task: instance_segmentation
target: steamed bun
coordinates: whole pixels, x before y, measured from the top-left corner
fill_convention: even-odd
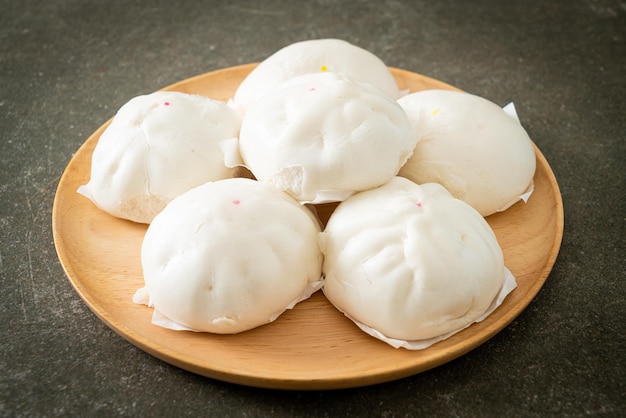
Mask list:
[[[242,119],[224,103],[204,97],[177,92],[158,92],[136,97],[121,107],[98,141],[92,156],[91,176],[89,182],[78,191],[89,198],[101,209],[117,217],[141,223],[150,223],[155,215],[163,209],[168,202],[185,191],[209,181],[232,177],[235,164],[241,163],[236,143]]]
[[[396,177],[384,186],[354,195],[338,205],[320,238],[324,257],[323,272],[325,276],[324,293],[332,304],[358,322],[372,328],[388,338],[411,341],[433,338],[467,326],[481,316],[491,305],[503,285],[505,270],[502,251],[491,228],[480,214],[464,202],[454,198],[441,185],[433,183],[418,185],[404,178]]]
[[[362,83],[342,74],[327,72],[298,76],[285,82],[251,106],[243,119],[239,140],[241,156],[245,164],[260,181],[267,182],[288,193],[301,202],[319,203],[343,200],[355,192],[382,185],[396,175],[413,151],[416,139],[406,113],[396,102],[379,89],[367,83]]]
[[[418,142],[411,158],[400,171],[399,175],[410,179],[419,184],[433,182],[441,183],[456,197],[471,205],[484,216],[506,209],[519,200],[522,195],[532,189],[536,163],[536,158],[531,139],[516,118],[509,115],[502,108],[486,99],[468,93],[444,90],[428,90],[412,93],[398,100],[419,133]]]
[[[183,194],[172,201],[154,220],[147,230],[141,250],[141,257],[146,291],[149,297],[148,304],[154,306],[156,312],[186,329],[224,334],[241,332],[271,322],[285,310],[311,294],[321,286],[321,270],[322,256],[317,241],[320,225],[308,209],[288,196],[269,185],[245,178],[234,178],[207,183]]]
[[[235,108],[243,115],[248,106],[257,99],[272,91],[282,82],[299,75],[329,71],[343,73],[361,81],[376,85],[396,100],[400,94],[395,80],[385,64],[376,56],[370,52],[345,41],[337,39],[316,39],[293,43],[279,50],[259,64],[243,81],[236,91],[233,101]]]

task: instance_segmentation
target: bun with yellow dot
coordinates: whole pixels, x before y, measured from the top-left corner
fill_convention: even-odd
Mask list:
[[[412,93],[398,100],[414,126],[418,141],[412,156],[398,174],[419,184],[433,182],[441,184],[455,197],[468,203],[484,216],[506,209],[516,202],[529,196],[532,191],[536,162],[535,153],[531,140],[514,113],[510,114],[495,103],[481,97],[467,93],[444,90],[428,90]]]
[[[310,73],[329,72],[343,73],[355,79],[375,85],[384,91],[392,98],[397,99],[400,95],[397,83],[383,61],[372,53],[346,41],[337,39],[317,39],[293,43],[279,50],[260,63],[243,81],[234,95],[233,103],[236,110],[241,114],[245,114],[247,108],[254,101],[275,89],[280,83],[296,76]]]

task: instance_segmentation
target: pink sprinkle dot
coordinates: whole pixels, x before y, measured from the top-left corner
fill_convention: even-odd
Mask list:
[[[422,206],[422,202],[420,201],[421,202],[416,202],[416,205],[421,208]]]
[[[236,199],[231,202],[235,205],[239,205],[241,203],[240,200]]]
[[[315,87],[312,87],[308,90],[311,91],[315,91],[316,90]]]
[[[170,104],[170,102],[164,102],[165,107],[166,106],[169,106]]]

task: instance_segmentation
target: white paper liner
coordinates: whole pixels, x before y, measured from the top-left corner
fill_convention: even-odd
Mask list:
[[[89,186],[89,183],[77,187],[79,188],[75,191],[79,194],[87,198],[97,205],[91,193],[91,190]]]
[[[345,200],[349,197],[356,193],[353,191],[345,191],[325,190],[321,190],[316,193],[314,200],[301,201],[300,203],[305,204],[321,204],[328,203],[341,202]]]
[[[309,282],[306,287],[300,295],[290,303],[281,311],[271,314],[268,319],[267,323],[273,322],[275,320],[283,313],[287,310],[294,308],[296,304],[309,298],[315,292],[322,288],[324,281],[322,280],[313,282]],[[164,315],[155,308],[154,309],[151,323],[170,330],[181,331],[206,332],[188,327],[173,320]],[[133,303],[146,305],[149,307],[154,307],[152,301],[146,288],[142,287],[135,292],[132,299]]]
[[[244,165],[240,155],[238,137],[234,137],[232,138],[226,139],[219,142],[219,146],[224,156],[224,164],[226,167],[233,168]]]
[[[495,211],[498,212],[502,212],[506,210],[516,203],[520,200],[522,200],[526,203],[532,194],[534,190],[534,181],[532,178],[530,183],[526,189],[522,194],[506,204],[500,208]],[[518,116],[514,103],[510,102],[502,108],[505,113],[516,120],[521,123]]]
[[[91,201],[91,193],[89,188],[88,183],[87,184],[79,186],[76,192],[90,199]]]
[[[95,198],[92,193],[92,188],[90,183],[89,180],[86,184],[82,185],[80,185],[76,191],[76,193],[85,197],[91,201],[97,208],[105,212],[109,213],[107,210],[103,209]]]
[[[505,267],[504,278],[503,284],[500,292],[486,311],[477,319],[474,322],[446,334],[428,339],[408,341],[391,338],[387,337],[380,332],[356,320],[348,314],[338,309],[347,317],[352,321],[363,331],[367,334],[384,342],[395,348],[404,348],[408,350],[420,350],[425,349],[436,343],[446,339],[475,323],[481,322],[491,314],[517,286],[516,279],[507,267]]]
[[[341,202],[345,200],[357,192],[353,190],[317,190],[313,199],[308,200],[301,200],[297,195],[302,194],[303,181],[296,182],[297,188],[294,192],[292,185],[287,182],[281,182],[281,176],[276,175],[268,179],[260,180],[271,184],[280,190],[290,195],[300,203],[303,204],[319,204]],[[254,175],[254,171],[242,161],[237,163],[235,160],[230,160],[233,165],[226,165],[229,167],[242,167],[248,170]],[[285,170],[295,169],[292,171],[304,173],[304,169],[299,165],[293,165],[282,168]],[[293,184],[294,183],[293,179],[291,179]]]
[[[531,179],[531,181],[529,185],[525,191],[520,195],[515,198],[514,199],[497,210],[495,211],[498,212],[502,212],[506,210],[516,203],[520,200],[524,201],[526,204],[528,200],[532,194],[534,190],[534,180]]]
[[[519,118],[514,104],[513,102],[510,102],[502,108],[506,114],[507,114],[515,119],[519,122]]]

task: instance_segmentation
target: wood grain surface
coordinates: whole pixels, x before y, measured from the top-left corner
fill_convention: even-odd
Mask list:
[[[362,386],[396,379],[424,371],[459,357],[486,341],[510,323],[532,300],[545,282],[557,257],[563,233],[563,206],[558,186],[550,166],[536,147],[537,164],[534,193],[526,204],[519,202],[505,212],[489,216],[487,220],[494,230],[505,255],[505,263],[517,279],[518,286],[495,312],[482,322],[475,324],[446,340],[420,351],[396,349],[363,333],[331,305],[320,292],[285,313],[273,323],[236,335],[225,335],[172,331],[151,324],[152,309],[132,302],[132,294],[143,285],[140,257],[140,249],[146,226],[115,218],[99,210],[86,198],[76,193],[77,188],[89,180],[91,157],[95,145],[107,122],[87,139],[68,165],[60,181],[55,199],[52,218],[54,239],[60,261],[70,281],[83,300],[102,321],[130,342],[153,356],[186,370],[220,380],[259,387],[305,390],[328,389]],[[212,72],[179,82],[164,89],[199,94],[226,101],[232,96],[240,82],[256,64],[250,64]],[[432,88],[456,89],[445,83],[407,71],[391,68],[400,88],[415,91]],[[334,205],[321,205],[317,208],[322,218],[327,218]]]

